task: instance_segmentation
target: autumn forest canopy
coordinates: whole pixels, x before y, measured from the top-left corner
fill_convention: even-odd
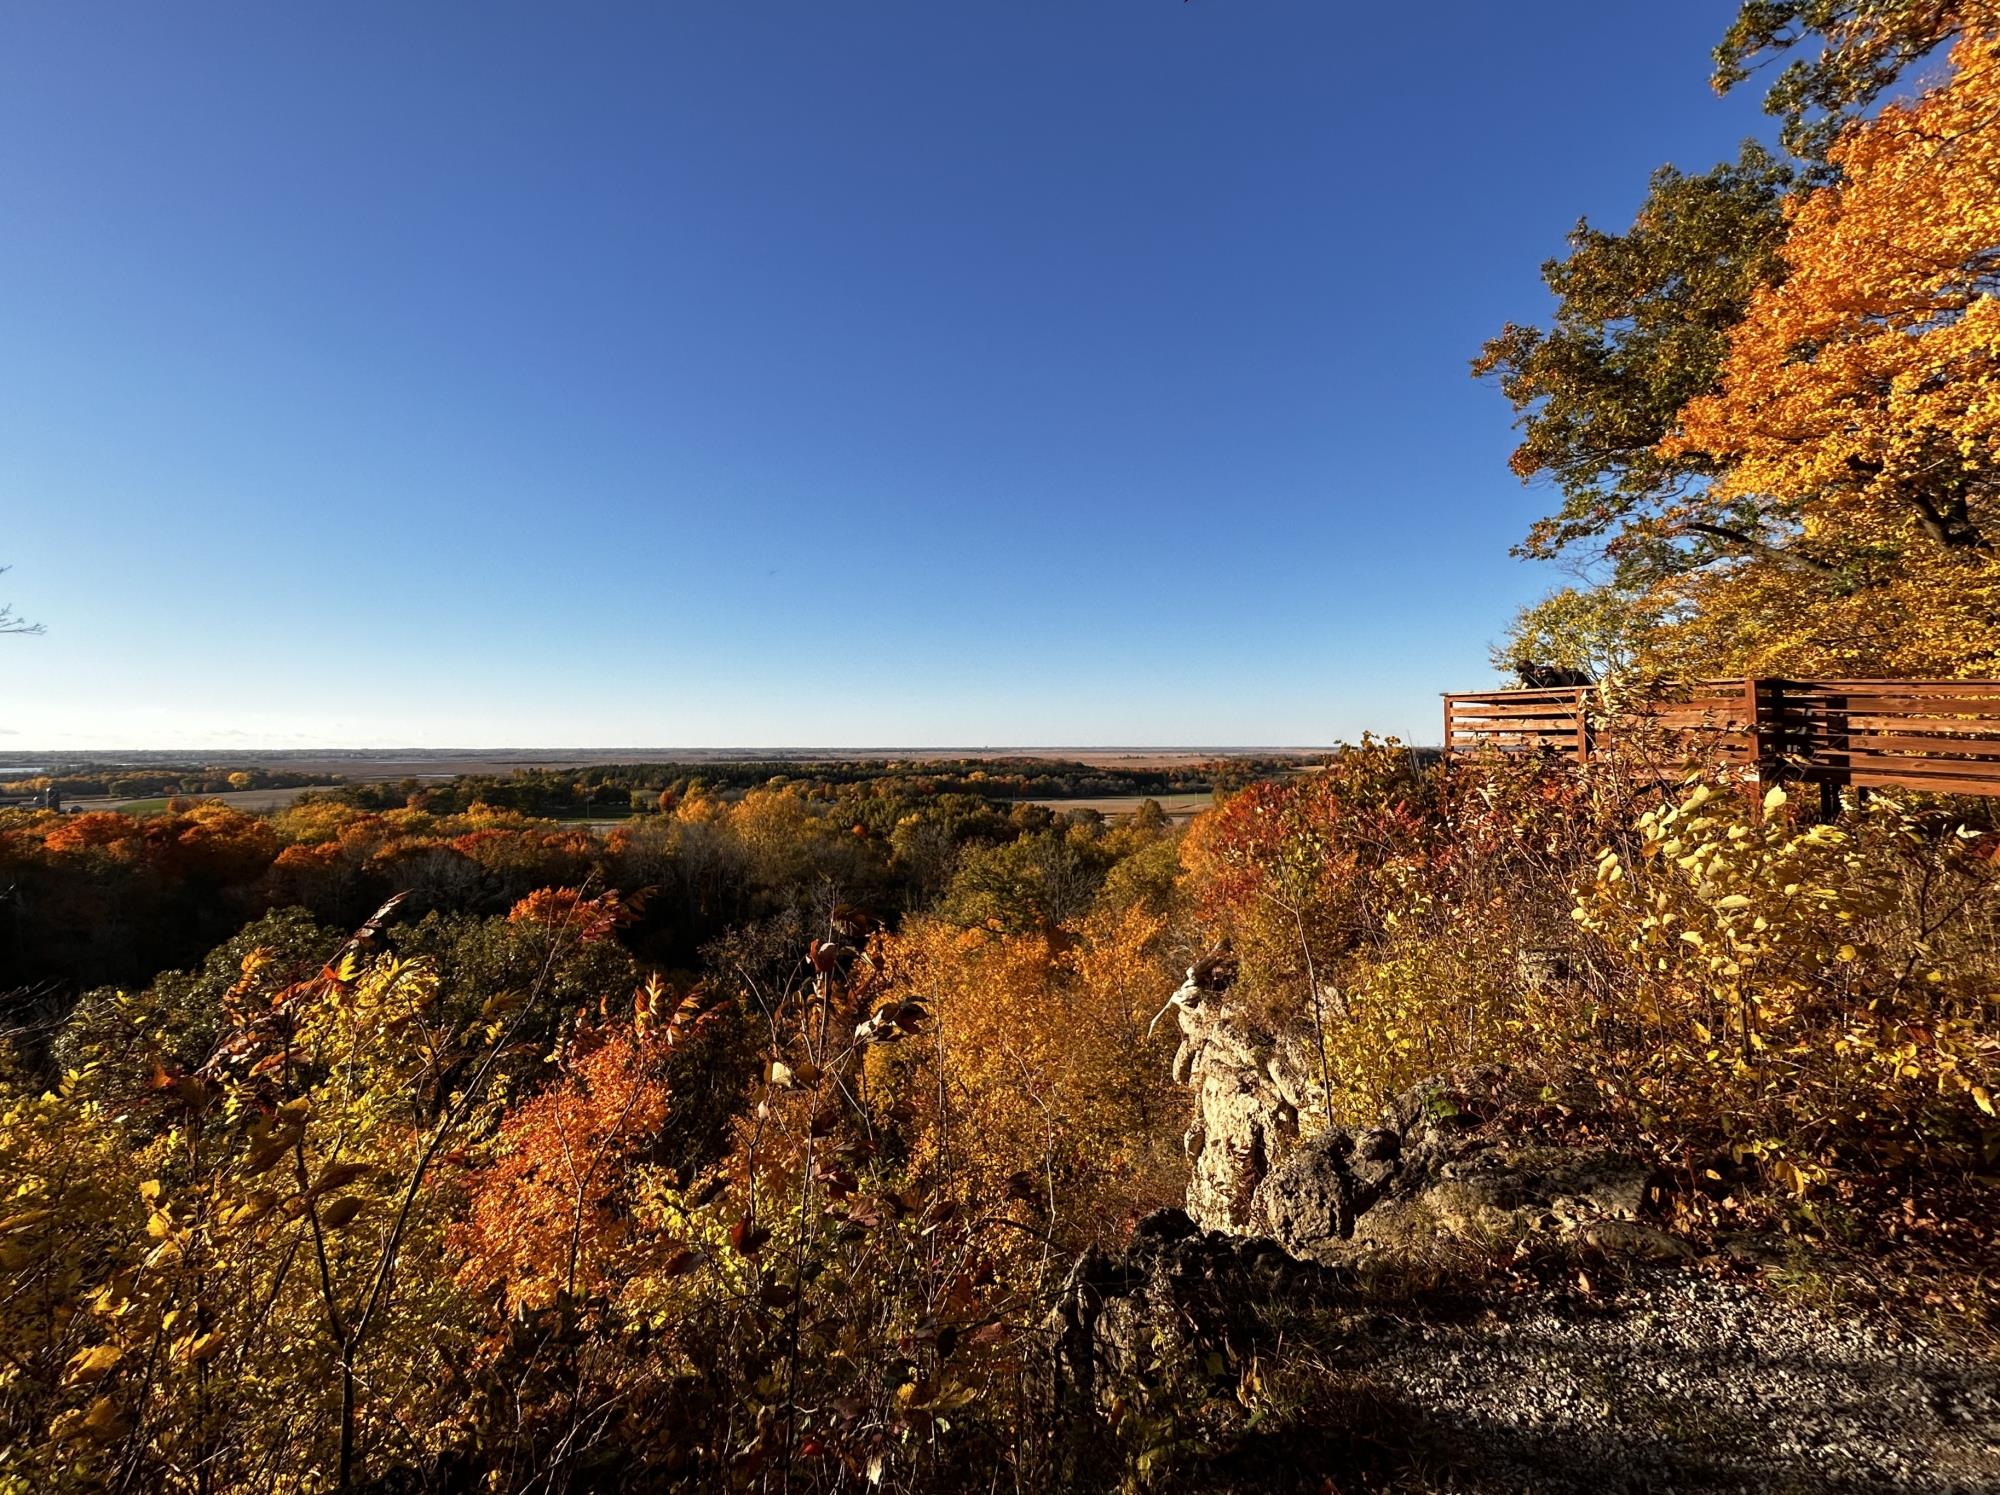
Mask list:
[[[722,756],[374,781],[293,767],[54,757],[0,780],[0,1494],[592,1495],[617,1491],[1328,1491],[1992,1487],[2000,1472],[1995,1184],[2000,1174],[2000,801],[1906,791],[1821,795],[1783,770],[1634,727],[1628,752],[1439,752],[1372,735],[1328,753],[1160,757],[1158,766],[1031,756]],[[1746,0],[1714,50],[1714,87],[1762,91],[1772,136],[1709,168],[1660,167],[1629,225],[1578,224],[1544,271],[1548,313],[1496,331],[1473,362],[1517,416],[1512,468],[1542,508],[1517,549],[1572,578],[1514,620],[1494,662],[1633,691],[1698,677],[1989,679],[2000,674],[2000,4],[1993,0]],[[0,609],[0,635],[73,625]]]

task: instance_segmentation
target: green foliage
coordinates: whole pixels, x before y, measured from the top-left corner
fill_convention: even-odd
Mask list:
[[[1791,57],[1767,87],[1765,110],[1782,120],[1785,146],[1807,160],[1821,161],[1840,130],[1901,77],[1907,69],[1952,40],[1987,11],[1982,0],[1746,0],[1714,54],[1717,92],[1728,92],[1774,59],[1803,48],[1809,55]]]
[[[1529,664],[1579,672],[1596,681],[1616,681],[1628,675],[1637,663],[1653,629],[1655,619],[1643,600],[1614,587],[1564,587],[1522,610],[1511,623],[1504,638],[1492,651],[1493,666],[1504,672],[1514,672]]]
[[[1087,827],[1073,827],[1067,831],[1045,830],[994,846],[974,849],[964,856],[937,910],[942,918],[967,927],[991,924],[1011,932],[1050,932],[1085,913],[1096,897],[1111,859],[1101,839]]]
[[[1715,388],[1732,327],[1743,317],[1753,292],[1778,278],[1783,201],[1793,179],[1790,167],[1748,142],[1737,160],[1695,177],[1661,167],[1631,228],[1614,235],[1580,221],[1569,237],[1569,254],[1542,267],[1557,308],[1548,328],[1511,324],[1489,341],[1473,365],[1475,374],[1493,376],[1517,414],[1523,438],[1509,461],[1519,478],[1550,478],[1563,498],[1561,508],[1533,525],[1520,553],[1546,558],[1576,545],[1609,545],[1628,573],[1642,578],[1741,553],[1747,529],[1730,520],[1715,531],[1664,533],[1650,523],[1670,500],[1711,473],[1697,456],[1665,454],[1659,449],[1684,403]]]
[[[254,956],[266,979],[282,986],[310,978],[341,947],[343,936],[317,922],[305,909],[292,908],[269,912],[211,950],[197,971],[164,971],[146,988],[131,995],[109,988],[97,988],[80,999],[54,1045],[53,1062],[59,1071],[70,1071],[120,1057],[123,1047],[142,1031],[151,1050],[165,1060],[187,1067],[198,1065],[213,1048],[227,1024],[226,1000],[241,984],[245,966]]]
[[[639,983],[640,969],[628,951],[612,938],[576,939],[561,930],[503,918],[432,912],[416,922],[393,926],[387,938],[391,949],[405,961],[421,961],[439,973],[438,1001],[441,1009],[462,1019],[469,1018],[497,993],[524,993],[538,988],[550,1014],[575,1012],[608,992],[627,992]],[[551,1026],[532,1036],[539,1040],[553,1036]]]

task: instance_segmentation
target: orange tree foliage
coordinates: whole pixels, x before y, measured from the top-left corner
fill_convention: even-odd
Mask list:
[[[1187,889],[1199,927],[1209,940],[1229,943],[1239,958],[1246,995],[1269,1008],[1302,1015],[1310,1022],[1318,1056],[1321,1120],[1340,1109],[1341,1078],[1332,1053],[1339,1031],[1355,1031],[1348,975],[1359,956],[1379,944],[1425,865],[1431,828],[1422,813],[1430,784],[1413,773],[1409,755],[1395,743],[1370,741],[1339,755],[1319,771],[1252,786],[1194,822],[1180,848]]]
[[[919,919],[879,948],[889,999],[920,1002],[930,1016],[923,1038],[876,1050],[869,1073],[878,1102],[891,1102],[912,1126],[912,1162],[921,1176],[950,1179],[970,1198],[1011,1198],[1018,1219],[1066,1249],[1109,1239],[1147,1209],[1175,1201],[1184,1187],[1178,1143],[1185,1112],[1167,1077],[1177,1031],[1147,1031],[1174,979],[1164,952],[1163,920],[1138,908],[1102,909],[1053,934],[958,927],[939,919]]]
[[[458,1279],[476,1291],[497,1287],[508,1312],[549,1306],[556,1298],[600,1295],[612,1284],[631,1227],[630,1171],[667,1120],[671,1103],[666,1062],[683,1036],[692,1037],[702,1024],[693,995],[666,1015],[664,989],[655,982],[637,992],[633,1013],[621,1020],[582,1024],[563,1047],[555,1082],[511,1107],[488,1151],[488,1160],[471,1181],[471,1211],[454,1239],[465,1254]]]
[[[1758,509],[1773,547],[1712,575],[1687,577],[1669,597],[1689,617],[1660,647],[1684,664],[1751,672],[1985,675],[2000,667],[2000,568],[1993,529],[2000,516],[2000,34],[1995,6],[1972,7],[1983,20],[1953,47],[1949,77],[1929,93],[1846,130],[1830,153],[1839,178],[1789,205],[1783,281],[1758,292],[1732,337],[1719,391],[1689,402],[1665,451],[1702,456],[1720,475],[1684,507],[1714,514]]]

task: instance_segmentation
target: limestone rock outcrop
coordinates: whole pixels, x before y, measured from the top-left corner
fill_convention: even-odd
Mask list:
[[[1390,1100],[1375,1128],[1328,1128],[1300,1140],[1300,1113],[1316,1110],[1318,1077],[1309,1029],[1283,1032],[1233,994],[1234,963],[1219,953],[1192,967],[1169,1003],[1183,1030],[1173,1074],[1194,1092],[1194,1118],[1185,1138],[1191,1169],[1185,1213],[1204,1230],[1268,1236],[1296,1258],[1332,1264],[1372,1251],[1408,1254],[1445,1238],[1494,1239],[1535,1232],[1577,1235],[1603,1247],[1673,1255],[1681,1248],[1641,1220],[1656,1200],[1658,1177],[1648,1164],[1600,1147],[1575,1146],[1495,1129],[1488,1124],[1518,1100],[1500,1069],[1425,1081]]]
[[[1240,1232],[1250,1228],[1254,1194],[1272,1167],[1299,1138],[1299,1113],[1310,1106],[1317,1068],[1305,1036],[1275,1030],[1233,997],[1234,962],[1220,953],[1193,966],[1169,1002],[1183,1033],[1173,1066],[1174,1080],[1194,1091],[1194,1118],[1183,1139],[1191,1170],[1186,1206],[1189,1217],[1204,1229]]]

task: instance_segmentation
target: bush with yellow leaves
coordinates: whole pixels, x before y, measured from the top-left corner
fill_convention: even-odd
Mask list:
[[[1371,1122],[1384,1098],[1431,1074],[1504,1064],[1573,1124],[1616,1135],[1676,1166],[1696,1214],[1779,1215],[1847,1230],[1866,1216],[1892,1235],[1916,1223],[1974,1245],[1984,1228],[1966,1189],[2000,1162],[1993,1090],[2000,1084],[2000,874],[1994,834],[1969,829],[1947,812],[1880,795],[1831,825],[1812,824],[1781,790],[1751,795],[1727,770],[1665,786],[1651,769],[1492,758],[1418,776],[1389,745],[1351,752],[1337,772],[1257,787],[1194,825],[1184,845],[1185,893],[1205,939],[1229,942],[1241,964],[1241,1000],[1318,1051],[1323,1101],[1301,1115],[1302,1128]]]
[[[1640,1122],[1713,1131],[1740,1161],[1753,1161],[1774,1181],[1801,1195],[1836,1178],[1907,1167],[1932,1174],[1991,1165],[2000,1134],[1991,1124],[2000,1043],[1988,1004],[1996,963],[1992,926],[2000,901],[1989,838],[1882,796],[1840,825],[1799,823],[1782,789],[1771,789],[1756,809],[1740,795],[1701,781],[1673,803],[1641,815],[1629,844],[1602,850],[1594,879],[1579,891],[1573,918],[1598,949],[1607,1014],[1598,1086]]]

